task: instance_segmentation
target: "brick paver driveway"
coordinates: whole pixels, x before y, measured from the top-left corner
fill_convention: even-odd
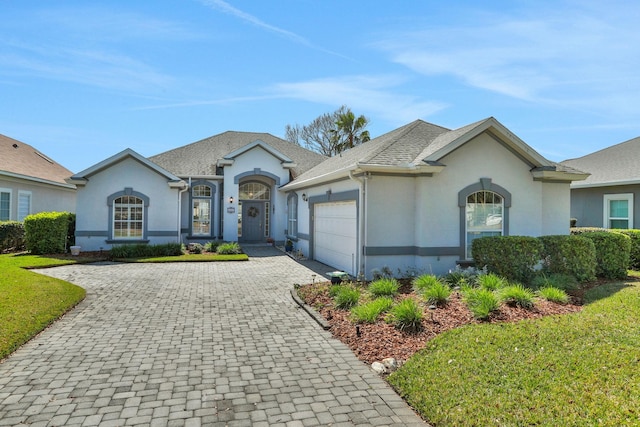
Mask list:
[[[40,272],[78,284],[87,290],[87,297],[78,307],[0,364],[0,425],[103,426],[143,425],[160,426],[202,426],[417,425],[425,425],[382,379],[354,357],[350,350],[322,329],[294,304],[289,293],[293,283],[310,283],[313,271],[270,249],[260,251],[248,262],[230,263],[123,264],[64,266]]]

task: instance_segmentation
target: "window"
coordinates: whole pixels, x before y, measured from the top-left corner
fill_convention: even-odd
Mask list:
[[[297,194],[293,193],[288,196],[287,203],[287,220],[288,218],[287,227],[287,236],[297,236],[297,227],[298,205],[298,198]]]
[[[610,229],[633,229],[633,193],[625,193],[623,194],[610,194],[604,195],[604,211],[603,215],[604,221],[603,227]]]
[[[241,184],[239,188],[239,200],[270,200],[270,187],[262,183],[258,182],[246,182],[248,183]]]
[[[503,199],[499,194],[489,191],[479,191],[468,195],[466,203],[466,256],[468,260],[472,258],[471,250],[473,240],[477,238],[492,236],[499,236],[503,234],[504,203]]]
[[[18,221],[23,221],[25,217],[31,213],[31,192],[24,191],[20,191],[18,195]]]
[[[192,192],[192,235],[211,235],[211,202],[212,190],[210,186],[204,185],[194,185]]]
[[[6,221],[10,220],[11,206],[11,190],[5,189],[0,189],[0,221]]]
[[[143,239],[143,234],[144,203],[142,199],[131,195],[124,195],[113,200],[113,239]]]

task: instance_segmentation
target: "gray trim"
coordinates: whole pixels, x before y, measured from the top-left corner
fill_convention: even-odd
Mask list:
[[[244,178],[258,175],[263,176],[270,178],[275,181],[275,186],[280,186],[280,178],[276,175],[269,172],[262,171],[261,168],[254,168],[254,170],[241,173],[235,176],[234,177],[234,183],[239,185],[240,180]]]
[[[150,240],[146,239],[133,239],[129,240],[125,239],[126,240],[114,239],[107,239],[106,238],[105,243],[110,244],[148,244]]]
[[[428,247],[406,246],[368,246],[364,248],[365,255],[370,256],[416,255],[419,256],[458,256],[460,252],[460,247]]]
[[[94,237],[92,236],[101,237],[106,237],[110,236],[108,230],[76,230],[75,232],[75,236],[78,237]]]
[[[459,191],[458,195],[459,217],[460,242],[459,255],[461,260],[466,260],[466,200],[469,195],[479,191],[490,191],[500,195],[503,199],[504,206],[503,219],[503,236],[509,236],[509,212],[511,205],[512,198],[511,193],[504,188],[498,185],[493,183],[491,178],[480,178],[479,182],[468,186]]]
[[[147,240],[148,215],[149,197],[139,192],[135,191],[130,187],[124,187],[126,188],[122,191],[111,194],[107,199],[108,213],[108,237],[113,237],[113,206],[114,200],[120,197],[125,195],[130,196],[134,196],[138,198],[142,199],[144,208],[143,211],[143,233],[142,240]]]
[[[310,239],[310,235],[306,233],[298,233],[297,238],[300,240],[304,240],[309,241]]]
[[[359,216],[360,211],[359,206],[359,190],[351,190],[342,192],[334,193],[329,190],[323,195],[313,196],[308,198],[309,212],[309,258],[314,260],[314,230],[315,226],[314,222],[315,204],[329,203],[332,202],[355,201],[356,206],[357,224],[358,230],[361,219]],[[358,240],[358,247],[360,246],[360,242]]]
[[[165,237],[167,236],[176,237],[176,231],[166,230],[157,230],[155,231],[148,231],[147,235],[150,237]]]
[[[193,218],[193,199],[208,200],[210,201],[210,235],[197,235],[206,238],[215,235],[215,231],[212,226],[215,224],[215,220],[214,216],[216,211],[215,208],[215,197],[217,186],[215,184],[203,179],[191,182],[189,194],[189,208],[188,213],[189,217],[189,221],[187,233],[192,236]],[[211,188],[211,197],[193,197],[193,189],[197,186],[206,186]]]

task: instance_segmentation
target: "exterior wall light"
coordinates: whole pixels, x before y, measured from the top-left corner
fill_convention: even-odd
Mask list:
[[[230,196],[228,200],[229,202],[229,204],[233,204],[234,200],[232,196]]]
[[[302,200],[306,202],[307,200],[308,202],[308,197],[305,192],[304,194],[303,192],[302,196]]]

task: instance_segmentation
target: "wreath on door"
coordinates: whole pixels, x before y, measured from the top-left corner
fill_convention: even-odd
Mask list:
[[[248,210],[247,215],[253,218],[255,218],[258,214],[259,212],[257,208],[253,207],[250,207]]]

